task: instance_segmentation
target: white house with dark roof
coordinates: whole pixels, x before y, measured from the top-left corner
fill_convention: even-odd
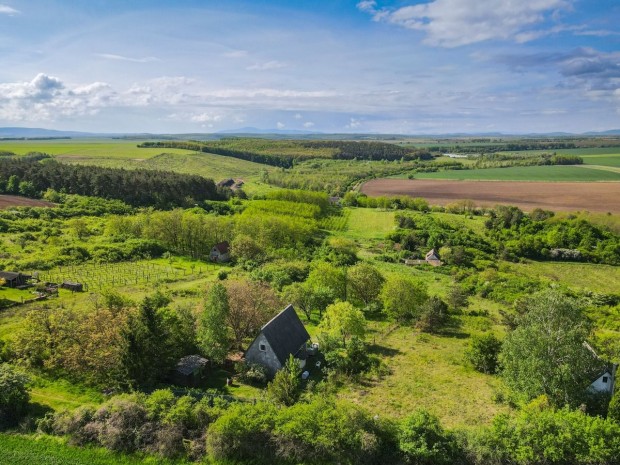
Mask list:
[[[305,365],[307,354],[306,346],[310,336],[297,314],[292,305],[288,305],[285,309],[262,327],[260,332],[245,352],[245,363],[253,363],[265,367],[270,377],[275,376],[276,372],[283,367],[291,354],[299,361],[302,369]]]
[[[230,246],[227,241],[223,241],[213,246],[210,252],[210,260],[216,262],[221,263],[230,261]]]

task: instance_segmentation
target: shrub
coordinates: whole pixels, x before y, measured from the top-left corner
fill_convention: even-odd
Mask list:
[[[490,333],[480,336],[473,336],[471,340],[468,348],[465,354],[467,359],[477,371],[488,374],[494,374],[497,372],[498,364],[498,356],[501,349],[501,342],[494,334]]]
[[[30,381],[27,376],[6,363],[0,363],[0,428],[14,426],[27,412],[30,398],[28,386]]]
[[[243,382],[248,384],[259,385],[264,385],[267,381],[267,372],[265,367],[261,365],[250,363],[242,363],[239,367],[239,379]]]
[[[456,446],[452,437],[442,429],[437,418],[423,410],[419,410],[401,421],[398,427],[397,437],[398,441],[398,446],[403,456],[406,463],[418,465],[439,465],[444,464],[449,465],[454,463],[454,458],[456,454]]]

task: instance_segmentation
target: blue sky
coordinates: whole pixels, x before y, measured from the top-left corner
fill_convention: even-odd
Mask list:
[[[422,134],[503,132],[507,133],[600,131],[620,128],[620,3],[616,0],[404,0],[204,1],[37,0],[0,0],[0,125],[103,132],[206,132],[245,127],[296,129],[326,132],[365,132]]]

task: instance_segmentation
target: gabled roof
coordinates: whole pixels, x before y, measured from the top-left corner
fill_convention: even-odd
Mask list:
[[[299,318],[292,305],[289,304],[285,309],[262,327],[261,331],[269,343],[276,356],[282,365],[285,364],[290,354],[295,355],[303,344],[309,340],[310,336]]]
[[[197,369],[206,366],[208,360],[198,355],[190,355],[184,357],[180,359],[176,366],[175,370],[183,375],[187,376],[192,374]]]
[[[0,271],[0,278],[2,278],[8,280],[12,280],[17,278],[22,274],[17,272]]]
[[[229,244],[226,240],[215,245],[214,248],[216,250],[221,254],[224,254],[229,252]]]
[[[426,255],[426,260],[439,260],[439,258],[436,252],[435,253],[435,249],[431,249]]]

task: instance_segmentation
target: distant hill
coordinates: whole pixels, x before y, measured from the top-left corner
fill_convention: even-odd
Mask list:
[[[224,130],[216,132],[219,134],[261,134],[292,135],[297,134],[301,135],[316,134],[318,133],[315,131],[298,130],[272,129],[261,129],[253,127],[244,127],[244,128]]]
[[[63,131],[38,128],[8,127],[2,127],[0,130],[0,138],[53,138],[92,137],[98,135],[94,133],[90,133],[74,131]]]

